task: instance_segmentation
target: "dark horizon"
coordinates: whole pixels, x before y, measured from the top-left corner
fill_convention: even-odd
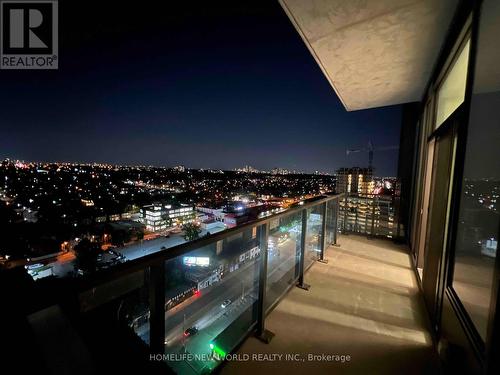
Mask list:
[[[248,165],[265,171],[275,167],[308,172],[317,171],[331,173],[342,166],[368,166],[368,153],[346,155],[346,148],[364,148],[371,140],[375,147],[399,145],[401,106],[396,106],[352,112],[346,111],[298,34],[277,2],[221,2],[214,4],[181,5],[165,14],[154,7],[134,7],[123,4],[118,10],[111,4],[82,7],[60,3],[59,8],[59,71],[0,71],[0,158],[128,165],[184,165],[190,168],[219,169],[230,170]],[[376,176],[396,176],[398,150],[375,152],[374,163]]]

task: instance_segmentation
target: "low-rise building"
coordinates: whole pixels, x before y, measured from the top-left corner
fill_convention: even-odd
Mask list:
[[[141,221],[145,226],[147,230],[154,232],[164,230],[172,226],[180,225],[194,221],[196,217],[196,213],[193,205],[182,204],[175,206],[169,204],[155,203],[150,205],[144,206],[141,210]]]

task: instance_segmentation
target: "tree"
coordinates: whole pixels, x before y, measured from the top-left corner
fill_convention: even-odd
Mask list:
[[[144,239],[144,232],[142,228],[136,231],[136,239],[139,240],[139,241]]]
[[[191,241],[196,239],[199,238],[199,234],[201,233],[201,230],[197,224],[193,223],[187,223],[183,225],[184,235],[184,239],[187,241]]]
[[[80,269],[85,272],[92,272],[96,270],[97,262],[97,257],[100,251],[98,245],[91,243],[88,239],[84,238],[74,247],[75,257],[76,255],[75,264],[75,269]]]
[[[116,246],[123,246],[123,245],[131,240],[131,235],[128,230],[119,229],[115,229],[111,234],[111,243]]]

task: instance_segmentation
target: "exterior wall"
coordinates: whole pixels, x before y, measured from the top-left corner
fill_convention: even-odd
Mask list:
[[[411,212],[411,204],[413,196],[415,193],[415,186],[412,182],[412,176],[415,172],[417,162],[416,157],[416,146],[415,141],[417,140],[418,128],[418,115],[421,107],[420,103],[408,103],[403,106],[399,153],[398,164],[398,180],[400,183],[400,201],[399,210],[397,214],[401,226],[405,228],[409,228]],[[405,240],[409,244],[412,233],[405,230]]]
[[[373,194],[374,187],[373,174],[373,170],[370,168],[356,168],[342,168],[337,171],[337,178],[336,189],[337,193],[361,194],[365,195],[369,194]]]
[[[489,106],[475,107],[473,100],[481,91],[476,85],[479,80],[490,88],[487,92],[500,92],[500,67],[495,38],[498,33],[490,23],[481,32],[481,21],[489,18],[491,23],[493,7],[500,15],[500,5],[494,0],[463,1],[460,5],[418,111],[413,116],[411,108],[403,122],[419,123],[414,145],[413,188],[409,205],[411,212],[404,216],[410,223],[410,242],[416,265],[424,271],[419,273],[429,315],[434,327],[438,351],[445,367],[445,373],[489,374],[498,373],[500,366],[500,336],[498,315],[500,260],[486,262],[496,251],[490,250],[486,255],[477,244],[482,238],[474,228],[464,228],[465,222],[474,223],[473,219],[463,215],[465,174],[466,162],[472,151],[476,152],[476,157],[489,150],[481,150],[481,144],[476,144],[475,149],[468,149],[471,134],[476,136],[485,122],[484,118],[498,117],[498,109],[489,102]],[[465,89],[462,101],[452,109],[444,122],[435,122],[440,91],[464,50],[468,51],[466,62],[467,69],[463,74]],[[408,163],[405,155],[400,155],[400,173],[404,175],[403,165]],[[483,110],[483,119],[470,117],[473,110],[477,112]],[[461,234],[467,229],[470,235],[466,242]],[[482,52],[483,66],[478,69],[479,57]],[[493,43],[481,45],[482,37]],[[461,247],[464,242],[468,243],[465,253]],[[495,165],[496,157],[491,157],[491,164]],[[426,200],[427,189],[429,205],[427,211]],[[486,219],[480,225],[488,225]],[[475,240],[476,248],[471,247]]]
[[[213,221],[213,222],[206,223],[202,223],[201,226],[204,229],[208,231],[219,230],[225,229],[225,227],[223,223],[217,221]]]

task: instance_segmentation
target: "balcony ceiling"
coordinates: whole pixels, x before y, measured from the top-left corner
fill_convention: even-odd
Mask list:
[[[397,104],[421,100],[426,85],[454,13],[458,0],[279,0],[282,6],[346,108],[349,111]]]

